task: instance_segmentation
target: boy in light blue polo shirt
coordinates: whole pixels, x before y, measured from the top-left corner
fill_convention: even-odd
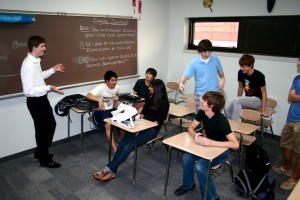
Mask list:
[[[210,40],[205,39],[200,41],[198,45],[198,49],[199,55],[192,59],[188,65],[179,81],[179,88],[181,92],[184,92],[184,85],[186,80],[194,76],[195,82],[195,90],[194,88],[195,96],[195,102],[197,110],[199,110],[200,102],[201,97],[208,91],[221,91],[223,88],[225,83],[225,79],[222,65],[221,65],[220,61],[216,55],[211,54],[212,48],[212,44]],[[219,80],[220,77],[220,82]]]

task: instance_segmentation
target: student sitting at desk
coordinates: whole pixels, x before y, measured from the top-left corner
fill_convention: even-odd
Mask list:
[[[99,102],[99,110],[101,111],[97,111],[93,114],[97,115],[100,115],[99,120],[101,120],[112,117],[111,111],[115,110],[118,104],[118,99],[119,87],[117,84],[117,78],[118,78],[117,74],[113,71],[107,71],[104,75],[104,77],[105,83],[102,83],[94,88],[93,90],[89,92],[86,96],[87,99]],[[105,131],[108,141],[110,141],[110,124],[106,123],[105,126]],[[117,148],[116,143],[114,137],[112,137],[112,148],[115,153]],[[97,123],[99,124],[104,123],[99,121]],[[120,134],[120,138],[124,137],[122,136],[124,135]]]
[[[157,72],[156,70],[152,68],[148,68],[146,71],[145,75],[145,79],[138,79],[133,88],[133,94],[135,94],[144,99],[146,99],[150,96],[149,87],[151,83],[155,78],[157,76]],[[144,102],[140,102],[136,101],[134,104],[134,107],[138,109],[140,112],[139,108],[140,109],[144,106]]]
[[[141,118],[151,121],[156,122],[158,125],[155,127],[144,130],[139,132],[137,140],[138,142],[138,147],[146,143],[152,139],[156,137],[167,116],[169,109],[169,104],[165,85],[163,81],[159,79],[154,79],[151,84],[149,88],[151,96],[147,99],[141,113]],[[95,173],[93,175],[94,178],[101,181],[108,181],[114,178],[118,168],[127,158],[134,149],[135,145],[135,134],[130,133],[126,133],[124,137],[120,142],[117,149],[112,161],[107,164],[103,170]]]
[[[238,72],[238,91],[237,98],[230,102],[226,105],[224,110],[225,116],[229,119],[238,120],[240,119],[239,115],[242,108],[249,108],[253,109],[262,108],[262,114],[265,115],[266,113],[266,98],[267,100],[266,85],[265,78],[264,74],[259,71],[254,69],[255,58],[251,55],[246,54],[241,57],[239,61],[240,69]],[[246,96],[242,96],[244,90]]]
[[[224,115],[219,111],[224,107],[225,101],[224,96],[219,92],[214,91],[210,91],[205,93],[201,100],[200,109],[195,118],[188,128],[188,132],[193,138],[196,143],[203,146],[223,147],[236,149],[239,147],[239,143],[236,138],[231,129],[228,121]],[[208,160],[202,158],[189,153],[185,153],[182,158],[183,172],[183,185],[175,190],[175,195],[180,196],[187,192],[195,189],[194,174],[195,164],[198,177],[202,199],[204,199],[205,187],[208,170]],[[217,194],[212,176],[210,176],[207,199],[212,200],[219,199]],[[225,161],[228,157],[230,153],[228,150],[212,160],[211,166],[215,166]],[[202,123],[205,133],[199,133],[194,130]]]

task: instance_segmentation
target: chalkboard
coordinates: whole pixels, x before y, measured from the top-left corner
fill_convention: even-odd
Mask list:
[[[28,49],[27,44],[28,38],[33,35],[38,35],[46,38],[46,52],[42,59],[41,65],[44,71],[58,63],[64,64],[67,69],[65,73],[58,73],[44,80],[48,85],[62,86],[72,85],[103,80],[104,73],[108,70],[113,70],[121,77],[137,75],[137,19],[128,19],[101,17],[71,16],[49,15],[39,15],[35,16],[36,22],[29,24],[0,24],[0,96],[4,96],[23,92],[22,88],[20,74],[20,70],[23,59],[27,56]]]

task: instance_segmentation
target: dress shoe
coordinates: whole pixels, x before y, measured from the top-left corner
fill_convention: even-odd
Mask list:
[[[195,189],[195,182],[190,189],[184,189],[183,186],[181,186],[174,191],[174,192],[176,196],[180,196],[184,194],[189,191],[191,191]]]
[[[40,164],[42,167],[53,168],[57,168],[61,167],[61,164],[57,163],[53,161],[49,161],[51,162],[45,163],[41,162]]]

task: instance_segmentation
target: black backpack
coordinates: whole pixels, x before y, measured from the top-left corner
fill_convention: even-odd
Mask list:
[[[270,167],[270,162],[269,157],[267,153],[257,142],[253,142],[252,144],[246,147],[246,148],[245,169],[258,175],[264,175],[269,173]]]
[[[266,174],[264,175],[260,175],[260,176],[254,173],[247,170],[241,170],[235,178],[235,189],[239,196],[246,197],[251,199],[260,200],[274,200],[275,198],[275,186],[276,182],[271,176]]]
[[[92,101],[85,98],[86,97],[80,94],[74,94],[65,97],[58,102],[55,106],[55,113],[60,116],[64,116],[68,115],[68,112],[71,107],[76,107],[81,109],[84,110],[92,111],[92,110],[97,108],[99,107],[98,102]]]
[[[55,113],[60,116],[65,116],[67,115],[70,108],[75,106],[78,101],[78,100],[83,99],[86,97],[80,94],[72,94],[74,95],[70,95],[63,98],[55,105]]]

